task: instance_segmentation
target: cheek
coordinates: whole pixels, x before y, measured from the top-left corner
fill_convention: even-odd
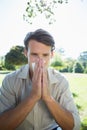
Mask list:
[[[48,66],[50,61],[50,57],[49,56],[46,60],[46,61],[45,65]]]

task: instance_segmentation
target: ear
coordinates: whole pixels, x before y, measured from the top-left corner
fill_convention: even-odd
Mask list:
[[[26,48],[24,48],[24,54],[26,58],[28,55],[28,50],[27,52]]]
[[[51,51],[51,57],[52,59],[54,55],[54,51]]]

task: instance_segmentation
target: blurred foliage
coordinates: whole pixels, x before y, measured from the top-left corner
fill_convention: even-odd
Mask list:
[[[32,24],[34,18],[40,14],[43,14],[48,21],[49,24],[52,24],[55,20],[53,16],[54,16],[54,9],[57,8],[58,3],[59,4],[68,3],[68,0],[28,0],[25,14],[23,16],[24,21],[25,20],[30,24]]]
[[[81,52],[79,57],[78,58],[79,63],[80,62],[84,69],[84,73],[87,73],[87,51],[82,51],[84,52]]]
[[[5,55],[5,67],[8,69],[15,69],[15,66],[18,65],[22,65],[27,63],[27,59],[24,54],[24,47],[20,46],[15,46],[11,48],[9,52]]]
[[[77,58],[79,59],[75,59],[69,58],[64,57],[65,53],[64,49],[62,48],[58,49],[55,52],[54,56],[51,61],[50,66],[61,72],[66,72],[73,73],[71,72],[78,73],[87,73],[87,60],[85,59],[83,54],[83,58],[81,57],[81,55]],[[6,57],[0,57],[0,70],[3,70],[5,68],[9,70],[14,70],[19,68],[20,66],[28,63],[27,59],[24,54],[24,47],[22,46],[15,46],[11,48],[9,52],[4,56]],[[82,62],[83,60],[80,59],[83,59],[85,60],[84,61],[84,63]],[[87,54],[86,52],[85,54]]]
[[[55,55],[52,61],[51,62],[51,66],[55,67],[59,66],[63,66],[63,62],[61,57],[62,56],[57,53],[55,53]]]
[[[84,69],[82,65],[78,62],[76,62],[73,67],[73,72],[78,73],[83,73],[84,71]]]

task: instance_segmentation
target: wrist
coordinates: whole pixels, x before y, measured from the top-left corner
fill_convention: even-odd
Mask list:
[[[32,93],[29,97],[29,99],[36,103],[39,99],[36,95],[32,95]]]
[[[46,103],[48,103],[53,101],[53,97],[51,96],[47,96],[49,97],[46,97],[42,100]]]

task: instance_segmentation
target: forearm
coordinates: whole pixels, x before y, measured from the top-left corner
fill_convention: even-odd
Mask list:
[[[56,121],[60,126],[63,130],[72,130],[74,126],[74,120],[72,114],[68,111],[64,109],[51,97],[52,98],[50,98],[46,100],[45,101],[46,104],[49,110],[53,116]]]
[[[2,129],[3,130],[13,130],[20,125],[23,120],[25,119],[28,114],[32,109],[34,106],[36,102],[36,99],[34,98],[27,98],[26,100],[21,103],[15,108],[6,112],[1,115],[0,116],[0,130]]]

